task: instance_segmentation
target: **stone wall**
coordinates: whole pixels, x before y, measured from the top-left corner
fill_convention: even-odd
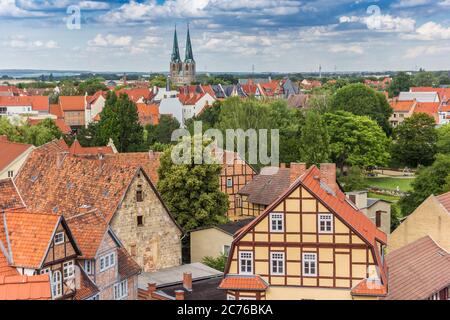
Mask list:
[[[157,270],[180,265],[181,263],[181,242],[180,240],[182,233],[167,212],[162,203],[146,178],[142,173],[136,176],[123,200],[122,204],[111,221],[111,226],[114,231],[132,257],[142,268],[144,272],[152,272]],[[138,202],[136,194],[139,187],[140,186],[144,198],[142,202]],[[142,219],[142,225],[138,225],[138,219]]]

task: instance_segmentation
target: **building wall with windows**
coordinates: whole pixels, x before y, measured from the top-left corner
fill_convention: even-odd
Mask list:
[[[233,236],[213,227],[206,229],[193,231],[190,238],[191,248],[191,263],[202,262],[203,258],[207,256],[216,258],[217,257],[224,253],[224,246],[230,247],[233,240]]]
[[[142,268],[146,272],[150,272],[165,268],[177,266],[181,264],[181,239],[182,232],[168,212],[157,192],[150,184],[150,182],[141,171],[139,172],[133,180],[120,206],[112,219],[110,224],[113,230],[131,256]]]
[[[248,230],[242,238],[234,244],[226,273],[240,275],[258,275],[270,285],[266,293],[266,299],[351,299],[351,288],[369,276],[369,271],[375,269],[373,249],[339,217],[330,212],[323,204],[304,188],[300,186],[291,193],[269,214]]]
[[[114,284],[118,282],[118,274],[117,251],[118,246],[109,233],[106,233],[104,238],[97,252],[96,258],[94,261],[94,265],[95,267],[93,275],[91,278],[96,284],[100,291],[100,300],[114,300],[113,289]]]
[[[28,149],[15,159],[5,167],[0,170],[0,179],[11,178],[15,178],[20,169],[26,160],[28,156],[35,148],[34,146],[30,146]]]
[[[265,210],[267,206],[260,204],[253,203],[249,201],[248,196],[244,195],[237,195],[236,202],[238,203],[237,208],[237,214],[246,217],[250,216],[255,217],[259,216]]]

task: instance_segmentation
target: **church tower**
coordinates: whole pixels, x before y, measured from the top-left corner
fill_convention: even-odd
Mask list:
[[[187,31],[186,48],[185,55],[185,59],[183,65],[184,74],[185,82],[189,83],[195,82],[196,74],[196,64],[193,56],[192,47],[190,36],[189,24],[188,23]]]
[[[175,26],[173,42],[173,47],[170,64],[170,79],[172,84],[180,86],[185,85],[189,85],[196,80],[196,64],[193,55],[192,46],[190,37],[189,24],[188,26],[186,44],[185,58],[183,62],[181,60],[178,43],[177,31]]]

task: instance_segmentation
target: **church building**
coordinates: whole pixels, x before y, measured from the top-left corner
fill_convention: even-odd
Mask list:
[[[175,27],[174,36],[173,49],[171,57],[170,68],[170,78],[172,84],[178,86],[189,85],[195,81],[196,77],[196,64],[193,55],[189,29],[188,25],[187,35],[185,56],[184,63],[181,59],[179,50],[177,32]]]

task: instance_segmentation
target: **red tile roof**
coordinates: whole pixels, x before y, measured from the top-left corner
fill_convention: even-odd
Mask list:
[[[113,154],[114,152],[112,148],[112,147],[107,146],[97,147],[82,147],[78,140],[75,140],[70,147],[68,151],[72,155],[87,155],[108,154]]]
[[[61,104],[51,104],[49,108],[49,113],[53,115],[57,116],[58,119],[64,119],[64,114],[60,105]]]
[[[48,275],[26,276],[19,275],[13,276],[6,276],[0,275],[0,300],[51,300],[52,298],[50,286],[50,280]]]
[[[96,102],[97,99],[101,96],[106,99],[107,95],[107,92],[105,91],[97,91],[93,96],[89,96],[88,100],[87,98],[87,103],[91,104]]]
[[[357,296],[386,296],[387,292],[386,286],[380,283],[375,281],[371,281],[367,279],[365,279],[359,283],[351,290],[351,294]]]
[[[450,286],[450,254],[442,248],[437,245],[431,237],[426,236],[388,254],[386,258],[388,267],[389,284],[387,300],[420,300],[427,299],[435,293]]]
[[[153,93],[150,89],[146,88],[137,88],[133,89],[122,89],[117,91],[118,96],[119,95],[124,93],[128,95],[129,99],[136,103],[142,98],[143,99],[149,101],[154,97]]]
[[[140,120],[141,125],[149,125],[147,124],[157,125],[159,122],[159,106],[155,104],[152,104],[138,103],[136,104],[139,117],[139,122]]]
[[[70,134],[72,131],[70,127],[70,126],[67,125],[63,119],[52,119],[55,123],[55,124],[60,130],[63,134]],[[28,119],[28,121],[27,121],[30,126],[36,125],[42,122],[44,120],[40,119]]]
[[[450,213],[450,192],[446,192],[448,193],[445,193],[436,197],[436,198],[442,205],[447,211],[448,212]]]
[[[49,112],[49,100],[48,96],[0,96],[0,106],[30,106],[33,111],[40,111]]]
[[[227,275],[221,282],[218,289],[229,290],[238,290],[259,291],[265,291],[269,286],[260,276],[256,275],[245,276],[243,275]]]
[[[184,105],[194,105],[206,94],[204,93],[200,93],[194,94],[192,93],[188,94],[184,94],[180,93],[178,99],[179,97],[179,101]]]
[[[83,268],[79,265],[80,271],[80,288],[77,289],[74,298],[76,300],[82,300],[87,299],[95,295],[100,292],[99,288],[94,283],[85,272]]]
[[[123,280],[139,274],[141,270],[140,266],[135,262],[125,249],[126,248],[119,248],[118,251],[118,271],[120,279]]]
[[[55,214],[33,213],[15,210],[5,212],[4,216],[0,217],[2,221],[0,228],[0,239],[6,239],[7,234],[9,236],[10,250],[12,254],[12,265],[16,267],[39,269],[41,266],[53,237],[54,232],[59,224],[61,217]],[[2,242],[7,244],[7,241]]]
[[[426,103],[422,102],[418,102],[414,110],[413,114],[420,113],[424,113],[435,118],[436,123],[438,120],[438,114],[440,103],[430,102]]]
[[[72,217],[67,218],[67,222],[72,233],[77,242],[77,244],[82,253],[82,259],[93,259],[96,255],[101,243],[103,240],[109,227],[107,222],[103,215],[98,210],[94,209],[88,212],[79,214]]]
[[[9,264],[7,257],[3,254],[2,250],[0,250],[0,277],[3,276],[12,276],[19,275],[18,271],[13,267]],[[3,243],[3,239],[0,239],[0,240]],[[2,244],[5,246],[7,244]]]
[[[413,108],[416,103],[417,102],[413,100],[407,101],[402,101],[394,100],[390,102],[390,104],[394,112],[409,112]]]
[[[86,98],[85,96],[60,96],[59,99],[59,104],[63,112],[64,111],[83,111],[85,110]]]
[[[13,142],[10,142],[6,136],[0,136],[0,170],[4,169],[20,156],[28,150],[33,147],[32,145]]]
[[[0,210],[14,209],[25,208],[25,204],[22,199],[12,179],[11,178],[0,180]]]

